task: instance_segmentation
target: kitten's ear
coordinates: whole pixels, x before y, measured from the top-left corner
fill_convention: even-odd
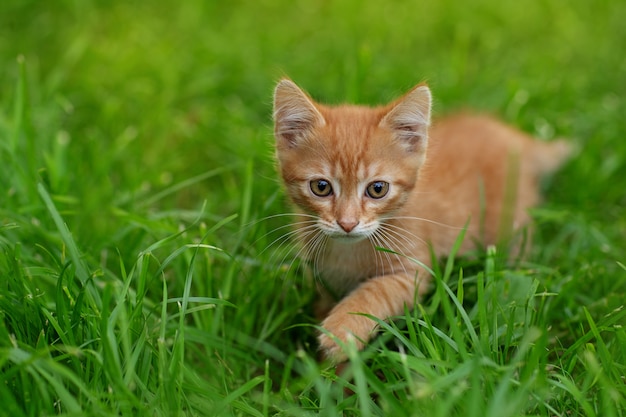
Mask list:
[[[431,102],[431,93],[429,89],[426,85],[418,85],[395,103],[393,104],[391,109],[382,119],[379,126],[389,128],[393,130],[399,140],[405,143],[408,150],[412,152],[423,148],[426,144],[428,137],[428,129],[430,124]]]
[[[299,138],[316,127],[325,125],[325,120],[309,96],[290,80],[284,78],[276,86],[274,97],[274,108],[273,115],[275,124],[274,128],[276,139],[284,141],[288,146],[292,147],[296,146]]]

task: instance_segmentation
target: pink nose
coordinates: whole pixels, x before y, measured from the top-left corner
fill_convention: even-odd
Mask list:
[[[349,233],[358,225],[359,221],[357,220],[337,220],[337,222],[342,229],[347,233]]]

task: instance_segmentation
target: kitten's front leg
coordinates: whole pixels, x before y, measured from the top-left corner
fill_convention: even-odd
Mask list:
[[[416,296],[421,296],[426,289],[425,274],[420,273],[419,276],[406,274],[396,274],[377,277],[364,282],[336,305],[322,323],[322,327],[344,343],[351,337],[359,350],[366,343],[374,333],[377,323],[367,317],[356,313],[362,313],[383,319],[402,313],[405,305],[412,309]],[[336,363],[346,360],[345,354],[332,338],[323,332],[319,337],[320,348],[326,358]]]

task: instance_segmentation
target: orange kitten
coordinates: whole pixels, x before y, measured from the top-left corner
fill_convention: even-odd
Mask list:
[[[437,256],[447,255],[465,224],[469,224],[461,251],[471,250],[479,241],[482,245],[495,244],[529,220],[525,210],[538,201],[538,178],[555,169],[569,152],[564,142],[542,143],[489,117],[461,115],[444,119],[430,127],[431,93],[427,86],[419,85],[398,100],[386,106],[372,108],[349,105],[331,107],[317,103],[290,80],[284,79],[276,87],[274,101],[276,148],[279,168],[289,196],[302,215],[296,225],[300,240],[323,285],[321,302],[329,308],[321,326],[342,342],[353,339],[359,348],[370,339],[376,327],[374,321],[357,313],[363,313],[383,319],[403,313],[405,306],[412,307],[416,299],[427,291],[431,275],[406,257],[417,259],[427,266],[431,264],[431,248]],[[320,346],[325,356],[335,361],[345,360],[345,355],[332,338],[323,332],[319,337]],[[407,257],[375,249],[386,248]]]

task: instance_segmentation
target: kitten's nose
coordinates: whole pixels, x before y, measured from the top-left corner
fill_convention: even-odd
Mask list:
[[[349,233],[359,224],[359,220],[348,219],[346,220],[337,220],[338,225],[347,233]]]

